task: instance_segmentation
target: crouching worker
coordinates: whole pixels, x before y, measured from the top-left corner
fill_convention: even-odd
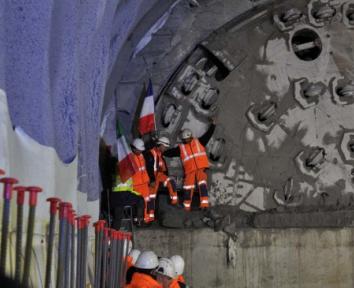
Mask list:
[[[133,211],[134,220],[139,226],[143,222],[144,216],[144,198],[138,192],[134,191],[133,187],[133,183],[132,179],[129,179],[125,182],[121,182],[118,171],[117,172],[116,183],[112,190],[110,202],[113,218],[113,228],[119,230],[121,225],[121,220],[123,217],[124,206],[131,206]],[[118,170],[118,165],[116,169]]]
[[[209,207],[209,201],[207,183],[207,175],[205,170],[210,167],[205,147],[208,143],[215,129],[215,123],[214,119],[210,119],[212,122],[206,133],[199,138],[194,138],[191,129],[184,129],[181,134],[182,143],[176,147],[168,150],[163,154],[167,157],[180,157],[184,170],[184,182],[183,186],[184,192],[184,200],[183,204],[186,211],[190,211],[195,187],[197,184],[200,197],[200,208],[204,209]]]
[[[149,214],[152,216],[155,212],[155,205],[157,194],[161,185],[161,184],[168,189],[169,194],[172,206],[178,204],[178,198],[176,190],[176,184],[174,179],[168,177],[168,174],[166,162],[162,154],[170,147],[170,140],[166,137],[159,137],[156,143],[156,146],[149,151],[145,155],[146,165],[150,180],[150,201]]]
[[[143,251],[139,256],[134,266],[128,269],[127,276],[127,283],[126,288],[162,288],[162,286],[157,282],[153,272],[155,271],[159,263],[158,259],[156,255],[153,251]]]

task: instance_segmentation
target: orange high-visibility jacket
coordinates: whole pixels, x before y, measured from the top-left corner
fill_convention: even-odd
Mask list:
[[[177,279],[179,278],[174,278],[176,279],[173,279],[169,286],[169,288],[175,288],[188,287],[184,284],[186,283],[179,280]],[[183,279],[183,276],[182,277]]]
[[[207,168],[209,167],[208,156],[207,158],[205,147],[200,143],[198,139],[194,138],[190,143],[186,144],[182,143],[183,144],[179,144],[181,158],[183,165],[185,174],[186,173],[187,174],[199,169]]]
[[[185,284],[186,283],[184,278],[183,275],[178,275],[177,279],[179,283],[180,282]]]
[[[157,172],[166,172],[167,170],[166,165],[161,152],[157,147],[152,148],[150,151],[153,156],[154,160],[154,172],[156,176]]]
[[[133,266],[133,257],[129,255],[127,256],[126,257],[126,267],[127,265],[126,269],[128,269]]]
[[[133,158],[135,162],[138,169],[138,170],[132,177],[134,186],[141,185],[147,183],[149,183],[150,180],[148,174],[146,170],[145,162],[144,158],[142,154],[138,155],[137,155],[133,153]]]
[[[162,285],[160,284],[150,276],[145,274],[136,272],[133,276],[132,279],[131,283],[125,286],[125,288],[162,288]]]
[[[177,279],[173,279],[170,285],[169,284],[169,288],[180,288],[180,286]]]

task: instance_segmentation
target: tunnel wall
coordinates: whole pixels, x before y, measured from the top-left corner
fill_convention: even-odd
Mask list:
[[[177,254],[182,255],[186,262],[185,275],[187,279],[187,284],[194,288],[230,287],[267,288],[276,288],[299,287],[303,288],[346,287],[353,287],[354,283],[353,274],[353,240],[354,232],[353,228],[337,229],[247,229],[238,231],[232,239],[223,232],[216,233],[209,229],[195,230],[152,230],[138,231],[135,236],[136,241],[135,246],[140,249],[152,249],[160,256],[171,256]]]
[[[119,101],[120,117],[130,124],[139,111],[133,102],[143,95],[148,78],[152,80],[156,98],[156,121],[159,133],[169,137],[173,145],[178,142],[179,131],[184,128],[190,128],[195,136],[200,136],[207,130],[210,115],[216,117],[217,127],[207,147],[211,164],[209,176],[210,191],[209,195],[212,205],[233,205],[243,210],[253,212],[273,209],[282,210],[296,207],[307,210],[322,207],[333,209],[351,209],[354,202],[353,152],[351,152],[353,133],[353,99],[348,96],[353,95],[352,70],[353,55],[348,45],[354,38],[352,26],[348,24],[348,3],[344,1],[333,2],[329,7],[314,0],[297,1],[215,1],[202,1],[198,7],[191,7],[183,2],[176,6],[163,27],[152,36],[148,45],[130,59],[126,69],[122,69],[122,78],[116,77],[114,88]],[[306,36],[308,31],[316,35],[314,43],[321,43],[321,53],[306,60],[297,54],[298,44],[295,35]],[[176,179],[177,184],[182,185],[183,171],[179,161],[170,160],[168,164],[169,176]],[[314,18],[320,8],[333,13],[331,21]],[[286,14],[298,19],[284,28],[278,20]],[[265,113],[269,115],[261,120],[256,118]],[[270,121],[265,126],[261,121]],[[315,98],[308,100],[310,94]]]

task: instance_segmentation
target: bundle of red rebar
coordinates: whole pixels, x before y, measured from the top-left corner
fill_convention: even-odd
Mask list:
[[[45,280],[44,287],[71,288],[75,287],[80,288],[86,287],[87,281],[86,273],[88,265],[87,256],[88,248],[90,215],[82,215],[77,217],[71,203],[62,201],[58,198],[52,197],[47,199],[50,204],[49,210],[50,218],[47,239],[47,257],[45,269]],[[13,191],[17,191],[17,206],[15,260],[15,272],[12,276],[21,286],[26,287],[30,286],[30,274],[33,236],[38,193],[43,190],[39,187],[14,186],[19,183],[16,178],[2,177],[0,181],[3,185],[3,208],[0,259],[0,274],[5,274],[5,270],[9,235],[10,210]],[[126,270],[126,258],[129,252],[129,242],[132,238],[132,233],[114,230],[108,227],[105,220],[99,220],[93,224],[95,228],[95,270],[93,282],[93,287],[108,288],[124,287]],[[29,192],[28,206],[29,210],[24,260],[22,260],[23,211],[26,192]],[[53,259],[54,246],[57,220],[59,221],[58,246],[58,259]],[[52,269],[55,260],[57,262],[56,281],[52,281]],[[4,175],[6,171],[0,170],[0,175]],[[59,211],[59,219],[57,216]]]

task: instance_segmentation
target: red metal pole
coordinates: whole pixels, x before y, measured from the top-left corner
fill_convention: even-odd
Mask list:
[[[58,210],[58,205],[61,201],[60,199],[55,197],[52,197],[47,199],[48,202],[50,202],[50,210],[49,208],[50,216],[49,231],[48,235],[47,252],[46,271],[45,278],[45,288],[49,288],[50,287],[51,279],[52,261],[53,255],[54,242],[55,228],[56,215]]]
[[[75,275],[75,217],[76,215],[74,209],[71,214],[70,222],[71,226],[71,240],[70,238],[71,244],[71,250],[70,269],[70,287],[72,288],[74,287]]]
[[[82,256],[81,258],[82,247],[81,249],[82,243],[82,232],[81,217],[76,217],[75,219],[77,222],[77,248],[76,267],[76,286],[77,288],[81,287],[81,268],[82,270],[81,262]]]
[[[34,230],[35,220],[35,214],[37,202],[37,199],[38,193],[42,192],[42,188],[34,186],[30,186],[32,187],[27,187],[27,192],[28,190],[30,194],[29,201],[29,214],[27,232],[26,247],[25,252],[23,276],[22,280],[22,284],[26,287],[28,286],[29,281],[32,251],[33,234]]]
[[[12,196],[13,185],[18,183],[18,179],[12,178],[6,177],[8,178],[4,178],[0,179],[0,182],[4,184],[3,196],[4,200],[3,212],[2,225],[1,246],[0,267],[0,272],[1,274],[5,274],[5,270],[7,251],[8,232],[9,228],[10,208],[10,204]]]
[[[105,227],[103,233],[103,246],[102,250],[103,255],[102,260],[102,273],[101,288],[105,288],[106,287],[107,271],[108,273],[107,264],[107,260],[109,237],[109,228]]]
[[[99,288],[100,287],[101,279],[102,257],[102,253],[103,235],[103,231],[107,222],[104,220],[99,220],[92,225],[95,227],[95,271],[94,286],[95,288]]]
[[[81,270],[81,284],[82,286],[80,287],[84,288],[86,285],[86,276],[87,262],[87,258],[88,238],[88,231],[89,221],[91,217],[90,215],[84,215],[80,217],[81,221],[82,233],[82,251],[81,255],[82,259],[81,264],[82,269]]]
[[[67,232],[69,212],[72,206],[72,204],[68,202],[61,202],[59,206],[59,221],[60,219],[59,228],[59,239],[58,256],[57,279],[56,286],[57,288],[62,287],[64,287],[65,279],[66,275],[65,274],[65,264],[66,266],[65,260],[66,256],[67,238]]]
[[[123,254],[121,258],[122,264],[120,267],[119,276],[119,280],[118,287],[124,287],[126,278],[127,267],[126,266],[127,262],[126,261],[128,255],[129,245],[129,241],[133,240],[132,239],[132,233],[128,232],[123,232],[123,247],[125,247],[124,251],[123,249]]]
[[[15,189],[13,190],[17,191],[17,218],[16,235],[15,256],[15,279],[19,284],[21,280],[22,256],[21,253],[22,249],[22,245],[23,215],[23,208],[25,197],[25,192],[27,191],[27,187],[23,186],[17,186],[13,188]]]

